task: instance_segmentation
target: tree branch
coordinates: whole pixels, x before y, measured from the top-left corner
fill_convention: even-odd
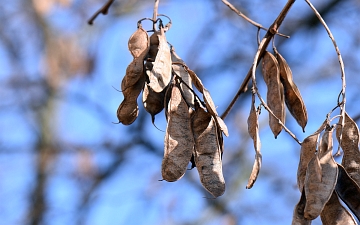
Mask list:
[[[88,21],[88,24],[91,25],[93,24],[93,22],[99,14],[101,14],[106,15],[108,12],[108,10],[112,4],[115,0],[108,0],[108,2],[104,5],[96,12],[95,13]]]

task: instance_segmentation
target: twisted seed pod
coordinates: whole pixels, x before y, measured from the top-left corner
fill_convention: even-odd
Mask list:
[[[133,86],[143,75],[144,67],[143,65],[144,59],[148,53],[149,49],[149,38],[147,33],[140,25],[138,29],[133,33],[129,39],[128,43],[128,47],[130,52],[134,58],[133,60],[128,66],[126,70],[126,74],[123,79],[122,82],[121,86],[122,90],[124,90],[129,87]]]
[[[164,157],[162,161],[162,175],[164,180],[171,182],[175,181],[181,178],[187,170],[187,166],[191,158],[193,152],[194,144],[194,138],[192,132],[190,115],[188,106],[182,97],[179,89],[176,85],[172,87],[171,94],[171,98],[169,102],[168,111],[168,122],[166,130],[164,145]]]
[[[305,105],[299,90],[293,80],[292,72],[289,66],[284,58],[277,52],[276,57],[279,63],[280,73],[280,79],[284,87],[285,95],[285,103],[291,114],[302,128],[305,133],[305,128],[308,119],[307,112]]]
[[[337,194],[348,207],[357,218],[359,221],[360,219],[360,188],[356,183],[350,176],[342,165],[338,164],[337,163],[339,171],[337,183],[335,189]]]
[[[125,125],[129,125],[133,123],[136,119],[138,115],[139,110],[138,109],[137,98],[141,91],[144,85],[145,81],[145,77],[141,75],[141,78],[132,86],[127,87],[129,88],[123,89],[124,100],[123,98],[123,100],[119,106],[117,110],[117,117],[119,121],[119,123],[121,123]]]
[[[282,85],[280,81],[279,65],[275,57],[271,53],[266,51],[264,54],[262,65],[263,78],[267,86],[267,104],[270,109],[279,120],[284,124],[285,120],[284,116],[285,114],[284,110],[285,110],[282,93]],[[282,130],[282,126],[279,122],[273,115],[269,114],[269,125],[275,137],[276,138]]]
[[[163,110],[164,106],[164,100],[166,89],[159,93],[154,92],[148,85],[144,85],[143,94],[142,99],[145,110],[151,115],[152,119],[152,121],[153,125],[155,120],[155,115],[159,113]]]
[[[306,202],[306,198],[304,189],[302,189],[302,192],[301,197],[299,201],[295,207],[293,214],[292,225],[309,225],[311,224],[311,220],[306,219],[304,216],[304,210]]]
[[[337,192],[333,192],[329,200],[326,204],[323,210],[320,215],[321,220],[323,224],[324,225],[357,225],[357,224],[351,213],[346,210],[341,204],[336,193]]]
[[[332,139],[332,128],[325,131],[321,140],[319,149],[318,156],[320,160],[321,170],[321,176],[319,179],[317,172],[315,171],[316,167],[312,167],[313,164],[310,162],[307,169],[306,174],[305,183],[306,205],[304,211],[304,217],[308,219],[312,220],[319,216],[328,200],[329,200],[335,188],[336,182],[337,182],[338,170],[337,164],[335,162],[332,153],[333,148]]]
[[[187,103],[192,107],[194,107],[194,101],[195,97],[192,91],[188,87],[192,88],[192,81],[190,76],[183,66],[184,62],[176,53],[174,47],[171,47],[170,52],[171,50],[171,59],[173,63],[172,66],[174,73],[181,77],[182,81],[186,83],[186,85],[182,83],[180,85],[184,97]]]
[[[205,88],[200,79],[195,73],[195,72],[191,70],[185,65],[183,65],[186,70],[189,74],[193,82],[195,87],[199,90],[199,92],[203,94],[203,97],[206,104],[206,108],[207,110],[213,117],[214,118],[217,125],[225,135],[225,136],[229,136],[228,131],[228,129],[224,121],[219,117],[214,103],[212,99],[209,91]]]
[[[153,57],[154,51],[156,54],[155,60],[152,64],[152,69],[147,73],[149,80],[149,86],[156,92],[162,92],[166,86],[170,83],[171,77],[171,64],[172,66],[171,58],[170,49],[166,39],[164,28],[160,28],[160,30],[155,32],[150,38],[150,50],[149,52],[150,58]],[[156,53],[156,47],[158,48]],[[157,41],[155,40],[157,36]],[[156,44],[158,40],[158,45]]]
[[[360,163],[359,140],[359,130],[357,125],[350,117],[346,112],[345,114],[345,122],[344,126],[342,130],[342,139],[340,145],[343,150],[344,154],[342,160],[342,164],[352,179],[360,186]],[[339,142],[341,130],[341,126],[336,126],[336,136]],[[340,118],[339,123],[340,124],[342,118]]]
[[[248,125],[248,132],[250,136],[253,140],[255,152],[255,160],[253,166],[253,168],[246,187],[248,189],[252,188],[252,187],[256,180],[258,176],[261,167],[262,159],[261,151],[260,150],[261,146],[259,134],[258,113],[256,109],[255,108],[255,97],[253,94],[252,99],[252,103],[250,113],[247,121]]]
[[[221,196],[225,190],[225,181],[222,172],[221,152],[217,136],[216,124],[210,113],[206,112],[196,101],[195,106],[195,111],[192,117],[192,128],[195,140],[195,149],[194,156],[195,162],[200,178],[202,184],[205,189],[215,197]]]

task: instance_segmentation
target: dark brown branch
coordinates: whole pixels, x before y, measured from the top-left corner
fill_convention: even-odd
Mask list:
[[[259,56],[256,63],[256,64],[255,68],[259,63],[266,49],[274,35],[276,34],[283,21],[290,9],[293,4],[296,0],[288,0],[288,1],[278,16],[265,35],[263,39],[264,43],[261,49],[260,50]],[[254,66],[255,65],[252,65],[242,83],[238,91],[229,105],[225,111],[221,116],[222,119],[226,119],[225,118],[228,114],[241,94],[241,93],[246,92],[248,83],[250,79],[252,76],[252,70]]]
[[[105,15],[107,14],[110,7],[115,0],[108,0],[108,2],[99,9],[88,21],[88,24],[91,25],[93,24],[93,22],[98,15],[101,14]]]

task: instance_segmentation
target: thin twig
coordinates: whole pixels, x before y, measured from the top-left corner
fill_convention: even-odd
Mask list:
[[[233,11],[248,22],[260,29],[262,29],[266,31],[268,31],[268,29],[264,27],[260,24],[252,20],[246,16],[237,9],[232,4],[226,0],[222,0],[222,2],[226,5]],[[291,37],[280,33],[277,33],[277,35],[288,38],[290,38]]]
[[[158,9],[159,1],[161,0],[155,0],[153,14],[153,30],[156,31],[156,24],[158,13]]]
[[[112,4],[115,0],[108,0],[108,2],[99,9],[88,21],[88,24],[91,25],[93,24],[93,22],[97,16],[101,13],[104,15],[106,15],[108,12],[108,10]]]
[[[345,74],[344,65],[340,51],[333,35],[326,23],[320,14],[317,10],[312,4],[309,0],[304,1],[308,4],[315,14],[324,27],[328,34],[335,48],[336,54],[337,52],[338,60],[340,65],[342,84],[342,89],[340,93],[341,96],[342,94],[342,99],[341,103],[338,99],[338,103],[337,103],[340,108],[340,113],[342,118],[341,121],[342,128],[341,129],[339,140],[339,145],[338,150],[336,154],[340,154],[340,147],[342,139],[342,133],[344,125],[345,119],[345,108],[346,98],[345,94],[346,84],[346,78]]]
[[[256,65],[257,66],[265,50],[270,42],[272,38],[277,32],[278,28],[279,28],[291,7],[295,1],[296,0],[288,0],[288,1],[278,16],[265,35],[263,39],[264,43],[261,49],[260,48],[260,52]],[[228,114],[241,94],[241,93],[246,92],[248,83],[250,79],[252,76],[252,68],[256,66],[252,65],[242,83],[238,91],[229,105],[225,111],[221,116],[222,119],[226,119],[225,118]]]

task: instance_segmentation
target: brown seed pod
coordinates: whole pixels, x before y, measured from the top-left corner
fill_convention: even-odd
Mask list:
[[[154,124],[155,119],[155,115],[159,113],[163,110],[164,106],[164,101],[166,89],[159,93],[154,92],[146,83],[144,86],[142,98],[143,104],[146,111],[151,115],[152,119],[152,123]]]
[[[305,180],[306,172],[308,165],[312,158],[314,158],[316,150],[318,140],[321,130],[320,132],[316,132],[313,134],[309,136],[304,139],[301,145],[300,155],[300,159],[298,168],[297,173],[297,183],[300,191],[303,189]]]
[[[129,51],[130,51],[134,58],[137,58],[141,56],[144,60],[144,58],[148,51],[149,45],[149,38],[147,32],[143,29],[141,25],[140,25],[137,30],[133,33],[129,39],[128,44]]]
[[[324,225],[357,225],[357,224],[354,218],[351,214],[351,213],[347,211],[347,209],[343,207],[339,201],[338,197],[336,193],[337,192],[333,192],[330,199],[329,199],[320,215],[321,220],[323,224]]]
[[[192,90],[192,81],[190,76],[183,66],[184,62],[176,53],[174,47],[171,47],[170,52],[171,50],[171,57],[172,63],[173,61],[172,68],[174,73],[181,77],[182,81],[186,84],[181,83],[180,86],[183,93],[183,95],[187,103],[192,107],[194,107],[194,101],[195,97],[193,93],[189,88],[189,86]]]
[[[340,145],[343,150],[344,154],[342,160],[342,164],[352,179],[354,179],[356,183],[360,186],[360,163],[359,140],[359,130],[357,125],[350,117],[346,112],[345,115],[345,123],[343,129],[339,126],[336,127],[336,136],[339,142],[341,130],[342,130],[342,138]],[[339,124],[340,124],[341,119],[340,117]]]
[[[261,150],[260,152],[261,146],[259,134],[258,113],[258,112],[255,107],[255,97],[253,94],[252,99],[252,103],[250,113],[247,121],[248,125],[248,132],[250,136],[253,140],[255,152],[255,162],[254,160],[253,168],[246,187],[248,189],[252,188],[252,187],[256,180],[258,176],[261,167],[262,159]]]
[[[280,79],[284,87],[285,103],[291,114],[302,128],[305,133],[305,128],[308,119],[307,112],[305,105],[299,90],[293,80],[292,72],[289,66],[284,58],[277,52],[276,53],[276,57],[279,63],[280,73]]]
[[[325,205],[330,198],[335,188],[336,182],[337,182],[338,170],[337,164],[335,162],[332,153],[333,149],[332,140],[332,128],[327,128],[323,135],[321,140],[319,149],[318,156],[320,160],[321,170],[321,177],[319,177],[316,171],[316,163],[312,163],[313,159],[309,162],[308,167],[306,173],[305,183],[306,205],[304,210],[304,214],[305,218],[312,220],[319,216]]]
[[[339,171],[337,183],[335,189],[337,194],[353,213],[357,218],[359,221],[360,219],[360,188],[356,183],[350,176],[342,165],[338,164],[337,163]]]
[[[195,149],[194,156],[195,162],[200,178],[201,182],[205,189],[215,197],[221,196],[225,190],[225,181],[222,172],[221,152],[217,136],[216,124],[210,113],[206,112],[196,101],[195,106],[195,111],[192,117],[192,128],[195,140]]]
[[[159,29],[161,30],[155,32],[150,38],[150,45],[151,45],[149,54],[152,58],[153,51],[156,52],[156,44],[153,44],[153,40],[157,40],[155,36],[153,37],[155,33],[159,41],[157,53],[150,72],[147,73],[149,80],[149,86],[156,92],[162,92],[169,83],[171,79],[171,64],[172,66],[171,58],[170,49],[166,39],[165,32],[163,28]]]
[[[311,224],[311,220],[306,219],[304,216],[304,210],[306,202],[306,198],[304,188],[302,191],[301,197],[299,201],[295,207],[293,214],[292,225],[309,225]]]
[[[164,180],[171,182],[175,181],[181,178],[187,170],[187,166],[191,158],[193,152],[194,144],[194,138],[192,132],[190,115],[189,108],[184,100],[181,95],[179,88],[175,84],[171,91],[171,98],[169,102],[168,111],[168,122],[166,130],[164,145],[164,157],[162,161],[162,175]]]
[[[267,86],[267,104],[270,109],[279,120],[284,124],[285,120],[284,116],[285,114],[284,110],[285,110],[282,93],[281,89],[283,88],[280,79],[279,65],[275,57],[271,53],[266,51],[264,54],[262,65],[263,78]],[[274,116],[269,113],[269,125],[275,137],[276,138],[282,130],[282,126],[279,122]]]
[[[117,110],[117,117],[119,121],[119,123],[121,123],[125,125],[129,125],[133,123],[136,119],[138,115],[139,110],[138,109],[137,98],[139,95],[144,85],[145,81],[145,80],[144,76],[140,76],[142,77],[132,86],[127,87],[129,88],[123,89],[124,100],[123,98],[123,100],[119,106]]]
[[[228,130],[226,125],[224,121],[219,117],[214,103],[212,99],[209,91],[205,88],[200,79],[195,73],[195,72],[191,70],[185,65],[183,65],[186,70],[189,74],[193,82],[195,87],[199,90],[199,92],[203,94],[203,97],[206,104],[206,108],[211,115],[212,115],[215,120],[217,125],[225,135],[226,136],[228,136]]]

